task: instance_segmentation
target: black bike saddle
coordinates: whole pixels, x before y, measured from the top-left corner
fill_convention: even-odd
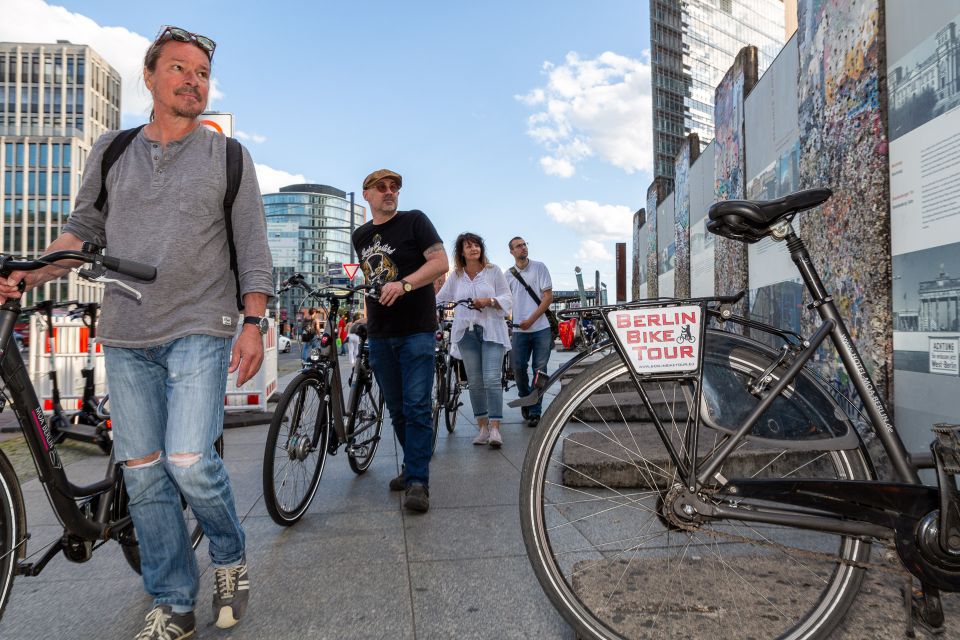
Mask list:
[[[828,200],[832,193],[827,187],[796,192],[776,200],[766,201],[731,200],[718,202],[711,206],[708,212],[709,220],[706,227],[712,233],[743,242],[754,243],[771,233],[771,227],[784,220],[790,221],[797,213],[817,206]]]

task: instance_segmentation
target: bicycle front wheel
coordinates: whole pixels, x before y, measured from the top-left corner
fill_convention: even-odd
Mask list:
[[[266,438],[262,480],[265,505],[273,521],[282,526],[292,526],[303,517],[316,493],[325,462],[330,428],[326,383],[316,372],[309,371],[300,374],[288,385],[276,407]]]
[[[438,364],[435,369],[434,390],[432,408],[432,422],[435,435],[434,442],[436,441],[436,436],[440,423],[440,416],[446,402],[447,393],[445,368]]]
[[[811,639],[828,637],[856,596],[864,571],[850,564],[869,559],[869,544],[841,535],[752,522],[707,519],[683,529],[666,515],[678,477],[663,441],[642,405],[622,360],[615,354],[605,357],[567,385],[549,407],[527,452],[521,479],[521,525],[527,552],[539,581],[558,610],[583,638],[710,638],[714,640],[753,638]],[[867,479],[872,476],[864,447],[857,436],[851,450],[823,450],[812,444],[752,438],[745,441],[721,466],[718,478],[778,478]],[[682,458],[687,430],[699,428],[698,456],[705,457],[723,441],[725,433],[693,422],[692,393],[679,382],[644,382],[644,388]],[[786,428],[795,420],[805,429],[814,420],[838,420],[842,413],[828,394],[805,378],[794,385],[792,395],[778,398],[763,419]],[[742,389],[769,364],[754,351],[713,353],[707,344],[704,376],[727,383],[724,392]]]
[[[354,396],[354,405],[351,409],[353,431],[347,445],[347,456],[350,467],[356,474],[362,474],[368,469],[374,458],[380,442],[383,419],[384,399],[372,371],[366,370],[365,381],[357,383],[362,385],[360,392]]]
[[[0,450],[0,617],[2,617],[16,573],[18,562],[24,555],[22,547],[17,547],[26,540],[24,531],[26,520],[22,496],[15,472],[5,455]]]
[[[453,433],[455,429],[460,405],[460,396],[462,389],[459,382],[458,371],[460,365],[459,361],[450,358],[446,370],[445,381],[446,392],[444,409],[445,421],[448,433]]]

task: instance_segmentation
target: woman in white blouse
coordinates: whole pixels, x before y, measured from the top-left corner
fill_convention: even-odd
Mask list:
[[[503,390],[501,384],[501,369],[504,355],[511,347],[505,319],[512,309],[512,296],[501,269],[487,260],[483,239],[474,233],[464,233],[457,237],[454,249],[454,271],[437,294],[437,302],[450,302],[471,298],[476,309],[457,307],[452,327],[451,354],[463,360],[466,371],[471,402],[480,432],[472,444],[499,448],[503,443],[500,431],[503,407]]]

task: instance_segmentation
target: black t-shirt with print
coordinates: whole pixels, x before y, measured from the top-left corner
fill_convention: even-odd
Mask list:
[[[403,279],[416,271],[426,262],[424,250],[442,241],[429,219],[421,210],[399,211],[387,222],[375,226],[370,220],[355,230],[352,238],[367,283],[378,282],[382,284]],[[400,337],[419,333],[436,331],[435,296],[432,284],[428,284],[403,295],[391,307],[385,307],[375,300],[367,298],[368,334],[374,337]]]

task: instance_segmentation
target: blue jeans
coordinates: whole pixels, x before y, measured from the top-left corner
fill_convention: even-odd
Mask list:
[[[214,566],[232,566],[244,559],[245,537],[236,512],[234,498],[226,469],[214,446],[222,432],[225,391],[231,339],[204,335],[190,335],[156,347],[140,349],[104,347],[114,434],[113,455],[118,462],[136,460],[161,452],[157,462],[123,467],[130,511],[139,543],[143,582],[156,604],[169,604],[180,610],[192,609],[196,600],[200,575],[182,511],[181,494],[191,507],[209,541],[209,552]]]
[[[429,464],[432,454],[433,425],[431,412],[434,365],[435,334],[431,332],[391,338],[368,337],[370,364],[389,411],[395,434],[404,452],[404,472],[406,484],[429,484]]]
[[[470,398],[475,418],[487,417],[491,420],[501,421],[503,416],[503,390],[501,380],[504,346],[498,343],[483,340],[483,328],[475,325],[472,330],[467,330],[458,345],[466,371]]]
[[[319,338],[314,338],[309,341],[302,343],[301,356],[301,362],[305,363],[309,361],[310,350],[319,347]]]
[[[514,331],[512,335],[512,347],[511,356],[514,375],[519,398],[531,393],[530,380],[528,373],[528,363],[532,357],[532,367],[534,372],[539,371],[546,372],[548,362],[553,340],[550,327],[534,332],[524,332]],[[526,408],[528,417],[539,417],[542,412],[542,398],[535,404]]]

